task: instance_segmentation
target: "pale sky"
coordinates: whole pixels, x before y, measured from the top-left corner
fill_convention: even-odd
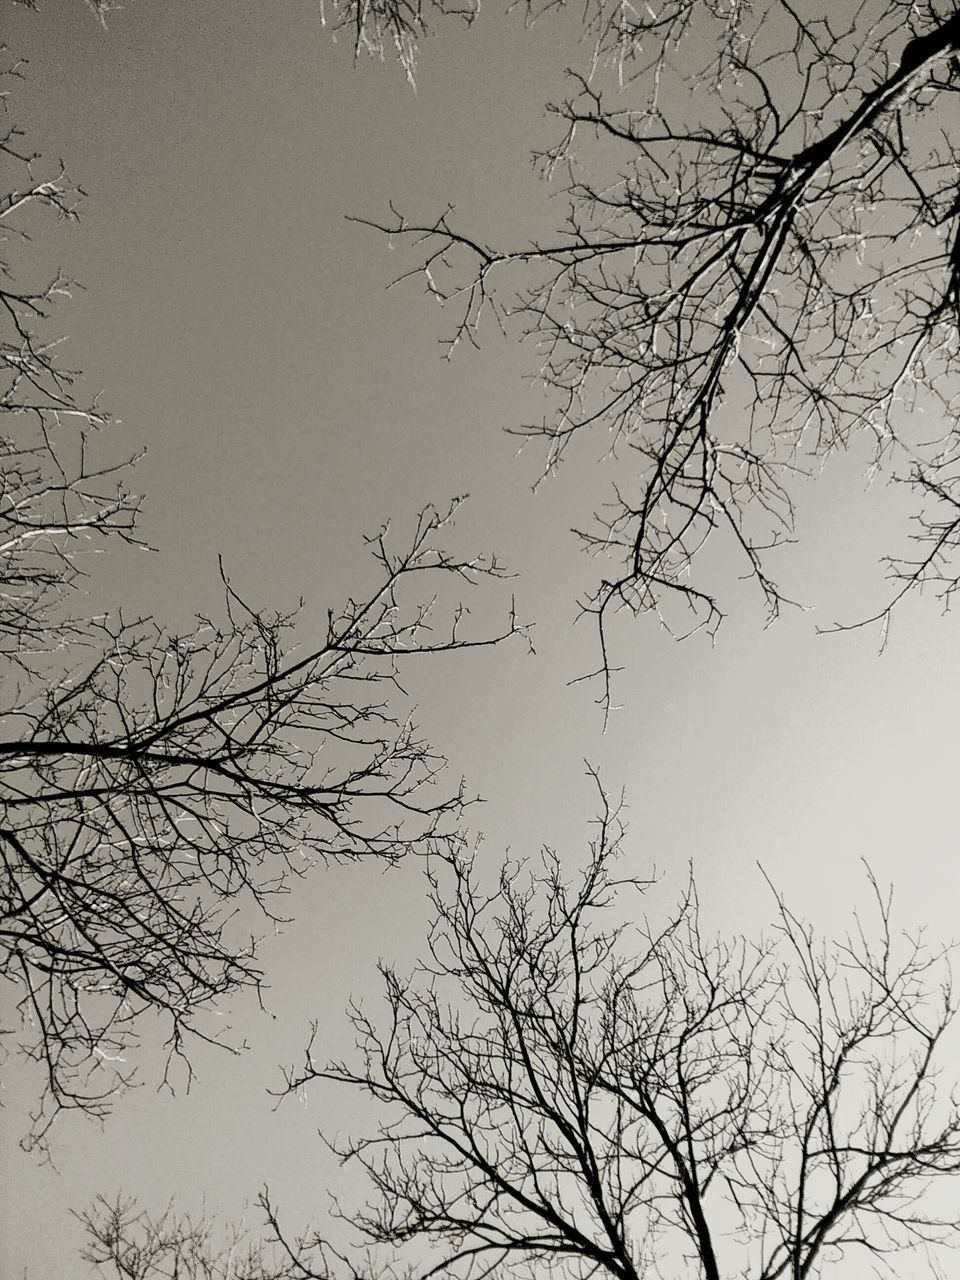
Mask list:
[[[946,940],[955,931],[957,654],[960,620],[919,599],[898,613],[882,657],[873,631],[817,637],[815,626],[877,607],[882,591],[878,533],[903,527],[898,494],[881,484],[867,489],[861,457],[837,460],[800,495],[801,544],[784,558],[790,591],[814,607],[765,629],[760,604],[744,590],[713,646],[702,636],[680,646],[646,620],[616,623],[617,711],[605,735],[590,689],[566,684],[596,662],[589,624],[573,625],[576,598],[593,571],[570,534],[608,478],[587,453],[532,493],[542,459],[501,429],[546,412],[531,353],[489,327],[482,351],[440,358],[451,318],[414,285],[384,290],[414,260],[345,216],[385,214],[388,203],[432,215],[453,201],[487,239],[527,241],[555,215],[549,189],[531,173],[529,151],[553,138],[542,104],[563,94],[562,67],[576,59],[575,22],[558,20],[527,33],[490,8],[472,31],[447,28],[424,51],[416,95],[393,64],[352,66],[349,48],[322,31],[313,0],[274,6],[243,0],[132,0],[102,31],[79,0],[43,0],[39,13],[7,5],[4,42],[30,64],[13,112],[52,167],[59,155],[87,193],[80,225],[48,226],[36,244],[37,262],[58,265],[86,285],[55,322],[70,339],[65,363],[82,369],[123,424],[124,448],[148,450],[133,482],[146,496],[143,532],[158,554],[124,554],[93,575],[99,603],[151,611],[175,626],[218,600],[217,553],[248,598],[284,608],[303,596],[317,618],[367,572],[361,538],[388,516],[410,519],[423,504],[470,492],[462,541],[497,553],[513,570],[519,616],[534,621],[535,657],[520,646],[423,664],[413,691],[424,730],[485,802],[467,815],[492,861],[553,843],[573,869],[585,844],[593,802],[582,761],[597,763],[610,789],[627,793],[630,871],[666,873],[649,906],[670,902],[693,861],[708,922],[725,930],[756,930],[771,908],[756,862],[824,930],[843,926],[865,887],[860,860],[896,887],[901,919]],[[376,958],[411,962],[421,946],[425,911],[420,870],[413,862],[385,875],[370,867],[317,869],[291,905],[297,921],[264,949],[273,1019],[238,1001],[231,1018],[252,1047],[240,1058],[201,1052],[189,1097],[156,1093],[157,1061],[143,1050],[140,1090],[120,1101],[104,1128],[67,1116],[53,1133],[54,1170],[16,1149],[34,1080],[12,1057],[4,1065],[4,1228],[0,1272],[20,1280],[85,1280],[71,1209],[122,1189],[157,1211],[170,1201],[237,1219],[265,1181],[293,1226],[322,1221],[333,1170],[315,1130],[363,1123],[360,1102],[316,1088],[303,1108],[268,1097],[317,1018],[331,1056],[350,1047],[343,1009],[349,996],[377,991]]]

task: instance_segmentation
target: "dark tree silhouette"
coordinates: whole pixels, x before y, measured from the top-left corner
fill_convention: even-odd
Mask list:
[[[261,982],[254,955],[255,908],[277,920],[276,896],[319,859],[369,858],[391,863],[424,840],[452,832],[465,799],[462,785],[440,785],[443,760],[417,733],[399,677],[417,657],[495,643],[517,630],[511,613],[499,629],[471,630],[461,588],[503,575],[497,560],[452,554],[442,544],[457,508],[423,511],[407,538],[383,530],[369,541],[376,572],[359,595],[330,610],[319,635],[295,630],[296,616],[256,609],[243,601],[224,576],[223,606],[182,635],[149,618],[95,614],[81,588],[84,555],[135,541],[139,501],[123,487],[123,462],[109,461],[109,417],[76,400],[77,379],[57,361],[58,342],[41,332],[53,303],[70,292],[63,278],[36,292],[18,287],[13,253],[38,207],[70,219],[79,194],[62,170],[45,179],[13,126],[0,142],[12,178],[0,211],[6,257],[0,282],[0,451],[3,461],[0,518],[0,973],[11,984],[20,1013],[19,1044],[40,1065],[45,1081],[30,1140],[40,1140],[63,1107],[104,1115],[119,1085],[134,1075],[125,1060],[147,1011],[166,1020],[169,1052],[185,1062],[185,1036],[211,1037],[201,1014],[230,991]],[[11,61],[4,75],[14,81],[21,68]]]
[[[609,1276],[627,1280],[681,1274],[706,1280],[798,1280],[892,1260],[890,1274],[916,1274],[925,1250],[958,1240],[955,1207],[935,1194],[934,1180],[960,1173],[960,1116],[955,1095],[936,1078],[955,1006],[945,956],[893,927],[889,899],[871,879],[874,921],[857,920],[849,937],[824,942],[776,895],[773,931],[766,938],[712,938],[703,933],[692,883],[673,917],[661,927],[636,922],[643,884],[616,879],[615,859],[621,836],[616,812],[606,806],[582,877],[568,884],[550,851],[536,865],[508,864],[492,889],[468,852],[439,852],[429,873],[436,913],[425,962],[409,979],[384,966],[385,1017],[353,1009],[359,1057],[322,1067],[310,1056],[287,1076],[290,1092],[329,1080],[369,1094],[384,1115],[376,1133],[334,1148],[369,1177],[371,1200],[358,1211],[341,1211],[390,1261],[411,1260],[415,1276]]]
[[[486,313],[521,327],[537,349],[536,375],[555,393],[553,415],[517,430],[545,440],[547,471],[588,437],[619,460],[614,496],[592,527],[576,514],[584,543],[607,566],[584,606],[597,614],[607,671],[605,623],[614,609],[656,613],[676,634],[715,629],[721,620],[715,565],[699,553],[718,537],[774,617],[788,598],[778,584],[778,547],[793,538],[797,473],[816,470],[830,453],[865,440],[875,469],[911,487],[916,495],[916,551],[900,550],[887,561],[894,586],[870,620],[885,628],[895,604],[928,584],[948,603],[959,579],[954,556],[960,541],[957,415],[960,296],[960,201],[957,194],[960,17],[953,0],[869,0],[857,5],[796,6],[788,0],[753,6],[719,0],[667,0],[664,4],[586,10],[597,43],[589,75],[571,74],[572,95],[550,109],[562,126],[562,138],[539,158],[550,176],[568,175],[566,219],[556,232],[512,249],[492,246],[453,209],[426,220],[397,213],[370,224],[415,244],[429,291],[459,315],[450,344],[475,340]]]
[[[298,1094],[329,1081],[368,1094],[384,1118],[371,1136],[331,1144],[344,1163],[365,1174],[370,1196],[359,1210],[334,1200],[336,1217],[363,1237],[358,1248],[334,1248],[320,1232],[289,1235],[266,1189],[258,1197],[266,1227],[239,1250],[237,1235],[171,1212],[154,1219],[131,1202],[98,1200],[85,1216],[88,1260],[126,1280],[232,1275],[257,1280],[392,1280],[569,1276],[643,1280],[676,1275],[705,1280],[788,1280],[839,1275],[947,1275],[939,1266],[960,1233],[953,1197],[938,1195],[936,1183],[960,1173],[960,1115],[956,1095],[940,1078],[955,1010],[947,954],[894,927],[890,899],[868,873],[873,909],[843,938],[822,941],[774,892],[774,926],[766,937],[709,938],[702,927],[693,881],[670,919],[657,928],[641,915],[645,882],[616,877],[620,821],[607,799],[580,878],[567,881],[551,850],[534,863],[508,862],[492,886],[475,856],[464,849],[438,848],[427,872],[435,910],[427,958],[408,979],[383,964],[385,1017],[353,1008],[358,1058],[320,1067],[309,1044],[303,1065],[288,1072],[284,1092]],[[225,1240],[237,1256],[235,1273],[224,1270]]]

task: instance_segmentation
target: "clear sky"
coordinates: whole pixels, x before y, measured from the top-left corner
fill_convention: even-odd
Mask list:
[[[385,292],[385,284],[414,260],[345,216],[384,214],[388,201],[429,214],[454,201],[488,239],[526,241],[554,217],[550,191],[531,171],[529,151],[553,137],[542,104],[562,94],[562,67],[576,60],[575,23],[561,18],[528,31],[486,8],[472,32],[446,27],[424,51],[416,95],[392,64],[352,66],[349,49],[323,32],[313,0],[271,5],[244,0],[132,0],[102,31],[79,0],[42,0],[39,13],[6,5],[4,42],[30,64],[13,112],[51,166],[59,155],[87,193],[80,224],[47,228],[35,251],[86,285],[55,322],[70,338],[67,357],[120,418],[130,451],[146,446],[135,484],[147,495],[143,531],[158,554],[124,554],[94,574],[95,599],[180,623],[218,598],[217,553],[247,597],[283,608],[303,596],[315,617],[364,579],[363,534],[462,492],[473,495],[461,521],[463,541],[495,552],[513,568],[519,615],[535,622],[535,657],[521,646],[424,664],[412,684],[423,728],[486,803],[468,814],[492,861],[551,843],[575,867],[593,810],[585,757],[628,802],[630,871],[667,873],[652,901],[667,903],[693,860],[708,921],[722,929],[754,931],[770,910],[758,861],[799,910],[828,929],[843,925],[864,887],[861,858],[896,889],[902,918],[945,938],[954,933],[959,620],[918,599],[899,612],[882,657],[873,632],[818,638],[814,627],[881,602],[876,533],[903,518],[895,491],[866,484],[861,457],[837,460],[800,495],[801,543],[783,559],[792,592],[814,607],[764,630],[761,608],[745,591],[714,645],[702,636],[680,646],[648,621],[616,624],[617,712],[605,734],[590,688],[566,684],[594,664],[593,635],[573,607],[592,570],[568,531],[603,493],[604,471],[584,454],[532,494],[542,459],[501,430],[545,412],[530,351],[488,329],[483,349],[443,362],[439,342],[451,319],[413,285]],[[4,1064],[4,1276],[84,1278],[71,1209],[123,1189],[157,1210],[170,1201],[236,1218],[266,1181],[292,1223],[323,1219],[326,1186],[338,1178],[315,1133],[363,1119],[356,1100],[316,1089],[303,1108],[268,1097],[316,1018],[330,1055],[349,1047],[343,1009],[349,995],[376,991],[376,958],[412,962],[421,943],[425,913],[420,870],[413,862],[385,875],[368,867],[318,869],[293,902],[297,921],[265,947],[272,1017],[240,1004],[232,1017],[251,1047],[240,1059],[202,1052],[190,1097],[157,1093],[155,1063],[144,1053],[141,1088],[119,1104],[103,1130],[67,1117],[54,1136],[55,1167],[39,1165],[15,1147],[33,1080],[12,1058]]]

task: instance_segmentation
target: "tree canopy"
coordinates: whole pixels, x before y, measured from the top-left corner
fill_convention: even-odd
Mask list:
[[[957,331],[960,302],[956,110],[960,18],[952,3],[886,2],[801,9],[785,0],[757,6],[713,0],[670,0],[661,6],[586,8],[588,67],[569,72],[570,95],[550,106],[559,136],[536,154],[546,177],[565,191],[564,219],[526,244],[491,245],[466,208],[427,217],[396,212],[371,224],[414,245],[412,274],[458,318],[447,334],[450,346],[481,340],[488,316],[528,339],[532,374],[552,392],[552,409],[542,420],[509,428],[543,441],[548,473],[577,448],[617,458],[611,502],[589,523],[584,512],[569,513],[581,539],[602,566],[584,607],[598,617],[604,672],[609,672],[605,623],[612,612],[654,613],[676,635],[717,628],[723,615],[716,564],[730,565],[754,583],[771,619],[793,598],[781,584],[782,547],[799,535],[794,514],[800,480],[840,449],[866,450],[866,466],[913,489],[917,523],[883,551],[893,586],[870,617],[840,619],[840,626],[886,625],[896,604],[927,585],[948,605],[957,582]],[[716,540],[722,544],[721,560],[701,555]]]
[[[434,911],[424,960],[407,976],[383,962],[383,1014],[352,1008],[357,1051],[352,1059],[321,1064],[316,1026],[302,1064],[287,1071],[285,1093],[301,1096],[325,1082],[365,1093],[381,1117],[372,1133],[328,1139],[344,1164],[362,1169],[369,1197],[359,1206],[335,1196],[335,1215],[357,1237],[344,1252],[319,1233],[290,1236],[267,1190],[260,1196],[267,1234],[253,1249],[250,1277],[374,1280],[410,1275],[455,1277],[606,1276],[624,1280],[682,1274],[706,1279],[795,1280],[887,1259],[895,1274],[913,1273],[957,1243],[957,1217],[933,1185],[960,1172],[960,1113],[942,1081],[956,1006],[947,954],[895,924],[890,894],[867,875],[871,903],[844,937],[822,938],[772,889],[773,923],[766,937],[713,936],[703,928],[693,880],[675,910],[659,921],[644,915],[645,883],[620,875],[620,813],[606,799],[578,880],[567,880],[554,850],[528,861],[508,859],[492,878],[470,848],[436,850],[427,871]],[[161,1280],[174,1254],[187,1266],[198,1228],[102,1202],[86,1217],[91,1259],[133,1280]],[[221,1253],[209,1223],[203,1235],[210,1276]]]

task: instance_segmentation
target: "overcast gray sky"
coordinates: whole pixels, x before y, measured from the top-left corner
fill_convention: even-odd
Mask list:
[[[711,925],[754,930],[770,908],[758,860],[800,911],[830,928],[842,923],[864,887],[860,858],[896,886],[902,916],[946,937],[953,932],[959,621],[918,600],[901,610],[882,658],[872,632],[817,638],[815,626],[878,604],[877,531],[902,514],[892,490],[864,485],[861,458],[839,459],[800,500],[802,544],[788,559],[792,592],[817,607],[764,630],[762,612],[746,594],[712,646],[703,636],[679,646],[649,622],[616,624],[617,712],[605,736],[590,688],[566,684],[594,664],[593,636],[573,605],[591,570],[567,530],[603,491],[601,468],[574,463],[531,494],[541,461],[533,445],[520,457],[503,428],[543,412],[527,352],[489,328],[483,349],[444,363],[438,341],[450,319],[415,288],[383,290],[412,259],[344,215],[384,213],[388,199],[429,214],[454,201],[489,238],[525,240],[551,219],[550,192],[531,172],[529,150],[551,137],[542,104],[560,95],[576,23],[559,19],[530,33],[486,9],[474,30],[446,29],[425,49],[416,95],[393,65],[361,64],[323,32],[312,0],[276,6],[250,0],[134,0],[101,31],[79,0],[43,0],[39,14],[7,5],[5,43],[30,62],[14,113],[51,165],[59,155],[87,193],[80,225],[48,228],[36,251],[86,284],[56,323],[70,336],[66,363],[83,369],[121,421],[130,450],[147,447],[135,483],[147,496],[143,532],[159,553],[124,555],[94,579],[101,602],[153,611],[177,625],[218,597],[217,553],[248,598],[285,607],[303,595],[318,617],[367,573],[361,538],[388,516],[411,518],[424,503],[470,492],[461,535],[514,567],[519,615],[536,622],[534,658],[522,646],[425,664],[414,688],[424,728],[486,804],[469,813],[491,860],[551,843],[575,866],[593,810],[584,757],[627,794],[630,871],[668,873],[653,901],[667,902],[693,860]],[[264,951],[275,1019],[238,1006],[233,1017],[252,1047],[239,1059],[202,1052],[190,1097],[157,1093],[152,1061],[143,1059],[143,1087],[120,1103],[104,1129],[67,1117],[54,1134],[55,1170],[15,1149],[33,1080],[14,1060],[4,1065],[5,1276],[75,1280],[86,1275],[69,1209],[122,1188],[159,1210],[169,1199],[236,1218],[265,1181],[294,1224],[322,1216],[331,1168],[314,1131],[363,1119],[356,1102],[330,1092],[275,1110],[266,1092],[303,1044],[308,1021],[318,1018],[331,1054],[348,1047],[342,1010],[349,994],[376,990],[376,958],[413,960],[423,935],[423,887],[416,864],[383,875],[367,867],[319,869],[295,900],[296,921]]]

